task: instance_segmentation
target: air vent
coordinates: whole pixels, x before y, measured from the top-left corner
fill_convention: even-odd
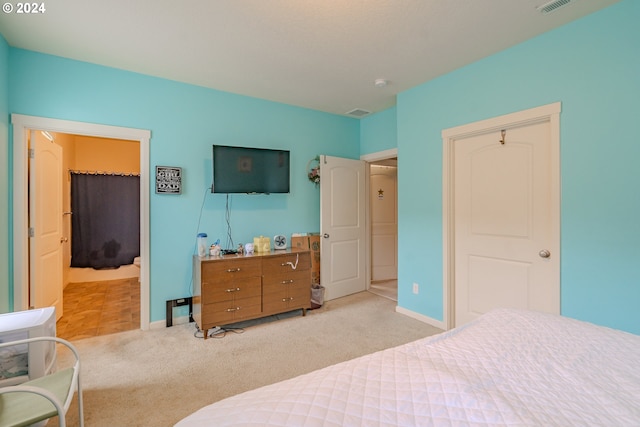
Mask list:
[[[540,13],[545,14],[552,12],[570,3],[573,0],[554,0],[552,1],[544,4],[538,7],[537,8],[537,9]]]
[[[357,109],[357,108],[345,113],[348,115],[355,117],[363,117],[371,113],[372,112],[361,109]]]

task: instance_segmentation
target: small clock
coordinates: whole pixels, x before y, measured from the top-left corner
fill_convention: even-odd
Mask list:
[[[281,250],[286,249],[287,245],[287,240],[285,236],[283,235],[275,235],[273,240],[274,242],[274,249],[279,250]]]

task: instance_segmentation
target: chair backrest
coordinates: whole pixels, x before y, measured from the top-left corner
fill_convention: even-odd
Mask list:
[[[44,341],[53,341],[64,345],[73,353],[75,360],[72,366],[26,382],[19,385],[4,387],[0,388],[0,426],[6,426],[29,425],[55,416],[59,416],[59,426],[64,427],[66,423],[66,413],[77,390],[79,421],[80,426],[84,426],[82,393],[80,377],[80,359],[78,351],[69,341],[56,337],[48,337],[44,336],[14,341],[0,343],[0,349],[7,347]]]

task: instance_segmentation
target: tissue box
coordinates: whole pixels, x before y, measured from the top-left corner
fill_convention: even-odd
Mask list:
[[[271,248],[270,247],[270,238],[268,237],[261,236],[259,237],[254,237],[253,241],[254,247],[254,251],[257,253],[261,253],[270,252]]]

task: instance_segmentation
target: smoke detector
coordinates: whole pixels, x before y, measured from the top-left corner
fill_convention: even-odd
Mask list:
[[[379,88],[383,88],[387,86],[388,85],[388,81],[384,79],[380,78],[378,80],[377,78],[374,82],[375,87]]]

